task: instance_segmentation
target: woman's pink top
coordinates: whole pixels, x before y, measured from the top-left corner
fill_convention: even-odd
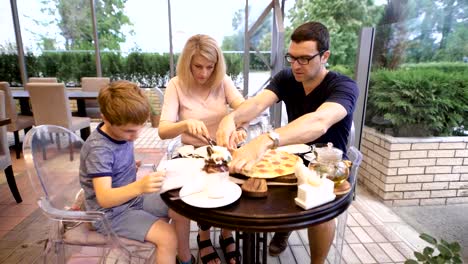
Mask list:
[[[172,122],[178,122],[183,120],[192,119],[203,121],[207,128],[211,137],[214,138],[219,124],[221,120],[228,112],[228,105],[232,107],[232,103],[243,96],[240,93],[236,88],[231,78],[226,75],[220,86],[212,89],[207,98],[202,98],[196,94],[188,87],[183,87],[177,76],[170,80],[166,88],[161,116],[161,120]],[[208,145],[206,141],[183,132],[182,137],[182,143],[197,146],[201,146]]]

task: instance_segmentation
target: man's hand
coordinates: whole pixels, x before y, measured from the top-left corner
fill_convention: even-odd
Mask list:
[[[210,136],[207,128],[204,122],[198,120],[192,119],[188,119],[184,121],[186,125],[186,131],[191,134],[197,137],[202,138],[205,136],[209,137]]]
[[[232,150],[236,148],[238,144],[234,142],[237,137],[232,134],[236,131],[236,127],[235,122],[232,115],[228,115],[223,118],[219,124],[218,129],[216,135],[216,141],[219,146],[227,147],[228,149]]]
[[[160,171],[156,172],[154,172],[147,175],[146,175],[139,180],[139,184],[141,192],[142,193],[149,193],[158,192],[160,189],[162,185],[165,178],[165,173]]]
[[[240,173],[243,169],[248,171],[252,169],[253,167],[268,149],[268,144],[270,140],[263,135],[251,141],[247,144],[233,152],[233,160],[229,163],[230,173]]]

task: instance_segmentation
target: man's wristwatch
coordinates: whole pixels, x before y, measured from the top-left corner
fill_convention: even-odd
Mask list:
[[[279,138],[280,138],[278,133],[274,131],[271,131],[267,134],[268,136],[273,142],[273,144],[272,149],[276,149],[279,145]]]

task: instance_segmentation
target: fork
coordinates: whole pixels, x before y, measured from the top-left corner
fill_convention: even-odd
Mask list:
[[[177,200],[183,199],[182,198],[190,196],[196,194],[203,192],[203,190],[199,190],[201,191],[198,191],[186,194],[182,196],[179,195],[179,196],[172,197],[168,198],[172,201]]]
[[[203,136],[207,141],[210,145],[211,146],[215,146],[217,145],[216,141],[215,141],[211,138],[207,136],[203,135]]]

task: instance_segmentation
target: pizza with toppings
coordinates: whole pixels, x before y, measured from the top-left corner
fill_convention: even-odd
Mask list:
[[[263,155],[262,159],[257,162],[250,171],[243,170],[242,173],[243,175],[255,178],[274,178],[287,175],[294,174],[295,166],[298,161],[302,162],[299,156],[282,151],[273,150],[269,150]]]

